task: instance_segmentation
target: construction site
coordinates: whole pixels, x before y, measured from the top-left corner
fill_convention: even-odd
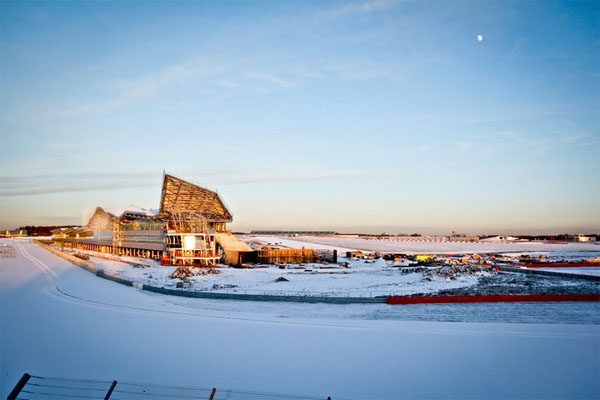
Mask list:
[[[146,209],[135,206],[117,207],[97,207],[85,226],[80,227],[56,229],[51,237],[54,244],[63,248],[86,250],[112,254],[160,260],[163,265],[188,266],[215,266],[220,263],[232,265],[242,265],[248,262],[274,263],[283,262],[311,262],[315,259],[313,251],[306,249],[287,249],[265,248],[253,249],[227,231],[227,223],[232,223],[233,217],[218,193],[183,180],[168,174],[164,174],[160,204],[159,209]]]

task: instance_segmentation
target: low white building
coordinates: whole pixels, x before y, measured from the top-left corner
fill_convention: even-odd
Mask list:
[[[596,237],[594,236],[587,236],[583,234],[578,234],[576,237],[576,241],[581,242],[592,242],[596,241]]]

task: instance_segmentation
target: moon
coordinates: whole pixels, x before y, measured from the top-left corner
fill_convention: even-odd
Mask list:
[[[483,39],[483,35],[479,34],[477,36],[477,41],[481,42]]]

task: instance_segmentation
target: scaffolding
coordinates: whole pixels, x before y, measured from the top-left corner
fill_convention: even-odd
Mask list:
[[[193,214],[202,216],[209,228],[218,231],[225,231],[225,224],[232,221],[232,216],[218,194],[215,192],[198,186],[167,174],[164,174],[163,185],[161,194],[160,215],[166,219],[171,220],[178,214]]]
[[[209,232],[208,222],[204,216],[194,211],[176,211],[170,213],[170,218],[168,222],[169,228],[181,233]]]
[[[169,250],[170,263],[174,265],[187,266],[213,266],[220,260],[221,255],[217,250],[214,230],[209,229],[208,221],[202,214],[192,211],[170,211],[168,223],[169,230],[167,234],[167,246]]]

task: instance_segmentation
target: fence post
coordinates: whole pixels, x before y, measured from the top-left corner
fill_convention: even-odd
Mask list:
[[[105,400],[109,400],[110,396],[111,396],[113,391],[114,391],[115,386],[117,385],[117,381],[115,380],[114,379],[104,399]]]
[[[15,400],[21,391],[27,383],[31,377],[31,375],[27,373],[24,373],[13,389],[10,393],[7,398],[7,400]]]
[[[216,388],[213,388],[210,395],[209,400],[214,400],[216,392]]]

